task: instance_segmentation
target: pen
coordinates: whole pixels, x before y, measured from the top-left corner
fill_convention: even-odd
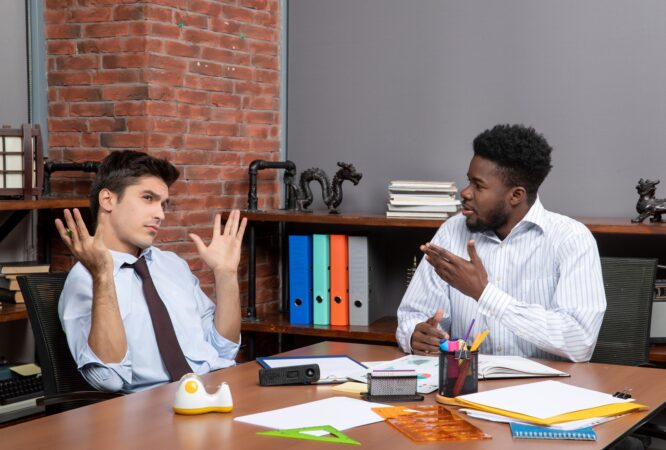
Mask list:
[[[466,343],[470,335],[472,329],[475,322],[475,318],[473,318],[465,335],[464,340]]]
[[[487,328],[485,331],[476,337],[474,341],[470,350],[472,352],[476,351],[488,335],[489,331]]]

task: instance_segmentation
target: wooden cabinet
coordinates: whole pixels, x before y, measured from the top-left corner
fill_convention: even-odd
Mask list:
[[[365,214],[355,213],[333,214],[323,211],[308,213],[279,210],[246,212],[241,213],[250,221],[287,224],[288,232],[317,233],[367,234],[371,239],[370,245],[381,246],[385,267],[380,268],[380,285],[390,284],[380,295],[391,304],[392,312],[367,327],[347,326],[290,325],[287,313],[274,314],[259,318],[258,322],[249,321],[242,324],[242,331],[319,337],[330,339],[347,339],[369,341],[395,342],[395,331],[396,323],[395,312],[406,287],[404,273],[414,255],[419,255],[418,244],[429,240],[443,221],[433,220],[390,219],[381,214]],[[666,242],[666,223],[652,223],[634,224],[627,218],[577,218],[592,231],[600,244],[600,253],[605,256],[626,256],[657,257],[665,252],[661,241]],[[288,296],[283,289],[281,301],[284,312],[288,306]],[[655,357],[664,352],[661,346],[652,346]],[[386,292],[392,290],[392,296]],[[392,265],[395,270],[389,270]]]

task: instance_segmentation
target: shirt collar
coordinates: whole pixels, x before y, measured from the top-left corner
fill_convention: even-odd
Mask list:
[[[139,257],[128,253],[111,250],[109,250],[113,259],[114,263],[114,276],[117,274],[123,264],[127,263],[130,264],[134,264],[141,256],[145,257],[147,263],[153,259],[153,245],[141,251]]]
[[[540,228],[542,232],[546,229],[546,211],[537,195],[536,200],[527,213],[519,223],[514,228],[519,227],[524,222],[533,224]]]

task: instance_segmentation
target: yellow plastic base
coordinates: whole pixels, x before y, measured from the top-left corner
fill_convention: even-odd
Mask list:
[[[195,408],[188,409],[178,408],[173,408],[174,412],[178,414],[191,415],[203,414],[211,412],[216,412],[227,413],[232,411],[233,407],[231,406],[226,406],[222,407],[217,407]]]

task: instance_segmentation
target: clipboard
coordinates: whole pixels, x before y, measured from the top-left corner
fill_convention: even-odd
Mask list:
[[[315,384],[325,384],[346,382],[349,377],[357,376],[365,373],[368,369],[366,366],[346,355],[329,355],[325,356],[297,356],[291,357],[287,356],[259,357],[256,360],[263,368],[275,368],[308,364],[318,364],[320,369],[320,380]]]

